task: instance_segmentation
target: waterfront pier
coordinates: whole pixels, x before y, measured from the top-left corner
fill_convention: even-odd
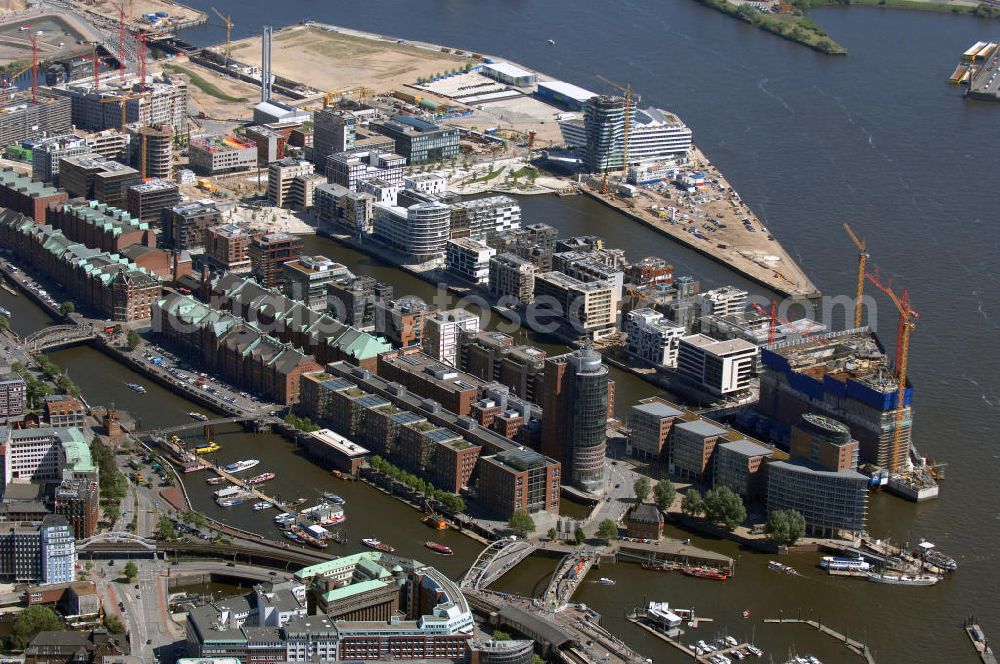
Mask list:
[[[1000,69],[1000,48],[994,48],[992,54],[983,61],[970,63],[969,68],[970,73],[966,97],[973,99],[989,101],[1000,101],[1000,78],[997,74]]]
[[[980,625],[974,617],[966,618],[963,628],[977,652],[983,664],[997,664],[997,659],[994,654],[988,638]]]
[[[790,618],[783,618],[765,618],[764,623],[789,624],[803,624],[808,625],[821,632],[830,636],[846,645],[850,651],[864,659],[869,664],[875,664],[875,659],[871,650],[868,645],[839,632],[833,629],[819,621],[810,619]]]

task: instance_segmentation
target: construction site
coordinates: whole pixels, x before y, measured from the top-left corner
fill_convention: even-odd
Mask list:
[[[446,52],[412,45],[399,40],[379,39],[353,32],[310,24],[292,26],[276,30],[273,37],[272,70],[275,75],[304,83],[324,91],[334,91],[350,88],[366,87],[377,93],[385,93],[414,82],[419,78],[454,70],[474,61],[472,54],[460,55],[450,49]],[[258,62],[261,51],[261,36],[231,42],[229,49],[233,60],[249,63]],[[224,45],[211,48],[214,52],[224,52]],[[314,98],[305,103],[316,103]]]
[[[883,487],[907,499],[917,502],[938,496],[937,480],[944,477],[944,464],[937,464],[921,455],[912,438],[914,389],[908,379],[910,336],[920,315],[912,308],[908,292],[882,280],[877,269],[868,271],[869,255],[865,244],[846,223],[845,228],[859,251],[855,308],[852,327],[844,331],[803,335],[798,339],[770,343],[761,349],[760,399],[754,410],[767,421],[758,427],[772,440],[788,442],[791,428],[804,414],[821,414],[843,422],[858,442],[861,467],[869,476],[873,487]],[[897,336],[892,361],[874,332],[863,324],[862,302],[866,283],[872,285],[891,301],[898,313]],[[772,314],[772,338],[775,319]]]

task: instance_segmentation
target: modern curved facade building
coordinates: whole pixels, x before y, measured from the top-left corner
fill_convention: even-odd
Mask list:
[[[546,360],[543,402],[542,449],[544,454],[562,462],[565,482],[592,492],[599,492],[604,488],[606,461],[607,420],[613,408],[613,383],[599,353],[590,349],[580,349],[571,353]]]
[[[451,209],[449,205],[437,202],[428,202],[413,205],[407,208],[392,205],[378,204],[374,205],[374,235],[379,241],[404,254],[407,262],[420,263],[443,258],[450,235],[450,223]]]
[[[469,647],[470,653],[469,664],[532,664],[534,652],[534,642],[529,640],[511,640],[501,641],[476,639],[470,642]]]

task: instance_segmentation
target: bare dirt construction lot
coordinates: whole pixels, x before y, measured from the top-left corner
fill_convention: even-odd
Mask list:
[[[275,33],[273,44],[272,62],[274,73],[319,89],[334,92],[344,88],[362,86],[370,88],[377,92],[391,91],[424,76],[429,76],[462,67],[470,58],[382,40],[366,38],[304,26],[294,26]],[[236,59],[249,64],[257,64],[260,60],[261,41],[260,36],[237,41],[232,44],[232,55]]]
[[[0,0],[0,15],[10,12],[15,12],[24,10],[27,6],[27,0]]]
[[[449,124],[465,127],[473,127],[482,130],[492,127],[501,127],[508,128],[524,133],[536,131],[536,145],[543,146],[562,145],[564,141],[557,120],[562,111],[539,100],[526,96],[509,99],[475,105],[476,111],[473,115],[449,120]]]
[[[23,62],[29,65],[32,55],[31,36],[36,36],[38,43],[40,61],[58,57],[65,57],[81,52],[90,52],[90,47],[77,44],[78,40],[92,39],[96,34],[89,27],[78,25],[77,21],[53,14],[39,13],[30,15],[10,16],[0,15],[0,22],[7,20],[0,27],[0,66],[15,62]]]
[[[135,27],[150,29],[149,24],[141,21],[142,14],[152,14],[158,12],[167,12],[169,21],[184,22],[194,20],[202,16],[201,12],[185,6],[166,0],[126,0],[126,9],[131,19],[130,23]],[[98,0],[92,4],[78,1],[72,2],[75,7],[86,12],[92,12],[111,19],[118,20],[120,15],[118,7],[108,0]]]
[[[221,119],[246,120],[252,117],[253,104],[259,101],[260,91],[259,87],[231,78],[223,76],[208,68],[195,65],[185,58],[175,58],[174,60],[160,64],[163,70],[169,73],[185,74],[189,82],[188,90],[190,102],[197,110],[202,111],[210,118]]]

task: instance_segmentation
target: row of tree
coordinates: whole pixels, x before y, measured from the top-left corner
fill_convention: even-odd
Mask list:
[[[46,380],[38,379],[24,364],[16,363],[11,367],[26,382],[26,396],[29,408],[33,410],[40,409],[44,402],[45,397],[56,393],[56,388],[63,393],[78,397],[80,393],[78,386],[63,372],[61,368],[50,360],[46,355],[41,354],[35,357]],[[51,383],[55,383],[55,389]]]
[[[638,503],[644,503],[651,494],[656,505],[661,511],[668,511],[675,499],[677,493],[674,484],[668,479],[661,479],[656,485],[652,485],[651,480],[645,476],[640,476],[633,485],[634,490]]]
[[[120,504],[127,492],[127,479],[118,467],[113,453],[103,442],[100,437],[95,436],[90,444],[91,457],[99,472],[99,485],[102,509],[106,518],[112,522],[116,520],[120,513]]]
[[[311,433],[320,429],[320,426],[307,417],[301,417],[290,413],[284,417],[284,422],[301,432],[307,433]]]
[[[432,82],[445,76],[457,74],[461,72],[468,72],[472,67],[472,63],[465,63],[461,68],[457,68],[443,72],[437,73],[427,77],[419,77],[417,80],[417,84],[423,84]]]
[[[463,497],[436,488],[432,483],[391,463],[379,455],[374,455],[369,460],[369,464],[372,469],[401,483],[422,495],[439,503],[443,509],[453,513],[462,513],[467,509]]]

